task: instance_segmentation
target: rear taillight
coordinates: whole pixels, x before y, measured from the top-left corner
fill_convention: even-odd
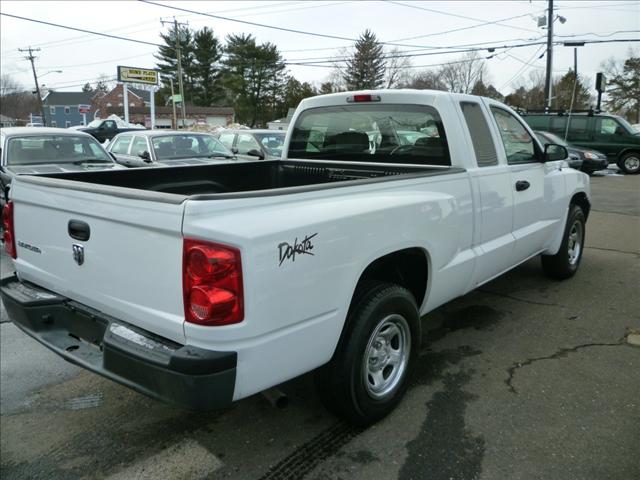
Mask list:
[[[244,316],[242,272],[240,251],[234,247],[190,239],[184,239],[183,250],[183,289],[185,318],[186,322],[209,326],[216,326],[233,324],[241,322]]]
[[[17,258],[17,253],[15,239],[14,223],[13,218],[14,205],[12,201],[9,201],[4,207],[2,213],[2,218],[3,232],[2,236],[7,254],[13,259]]]

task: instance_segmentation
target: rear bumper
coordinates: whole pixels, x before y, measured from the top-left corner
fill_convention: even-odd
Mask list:
[[[196,410],[208,410],[225,407],[231,403],[235,386],[237,358],[236,352],[217,352],[189,346],[183,346],[138,328],[32,284],[22,283],[14,276],[0,280],[0,293],[6,309],[12,322],[26,333],[68,361],[154,398],[186,408]]]

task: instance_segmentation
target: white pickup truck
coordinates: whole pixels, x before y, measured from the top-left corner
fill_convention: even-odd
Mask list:
[[[218,408],[315,369],[320,396],[331,410],[357,424],[367,424],[384,417],[401,399],[418,356],[422,315],[484,283],[536,255],[542,255],[542,268],[553,278],[567,278],[574,274],[581,260],[590,205],[588,176],[567,167],[565,147],[539,144],[529,127],[511,109],[491,99],[432,91],[384,90],[332,94],[305,99],[296,110],[285,142],[283,159],[277,161],[16,177],[4,215],[4,240],[17,274],[2,281],[1,294],[10,317],[18,327],[66,359],[145,394],[192,409]]]

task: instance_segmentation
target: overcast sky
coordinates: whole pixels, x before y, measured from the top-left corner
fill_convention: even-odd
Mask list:
[[[164,7],[133,1],[51,1],[41,2],[1,0],[0,12],[161,44],[159,33],[168,29],[159,20],[172,20],[172,16],[196,29],[209,26],[222,41],[228,33],[251,33],[260,42],[271,42],[277,45],[286,61],[295,63],[305,59],[322,60],[338,54],[340,48],[349,47],[364,29],[369,28],[384,42],[403,44],[399,49],[426,54],[411,58],[414,68],[456,60],[461,54],[443,54],[441,49],[473,44],[511,45],[546,40],[546,30],[537,26],[536,18],[546,13],[547,1],[359,1],[236,1],[161,2],[166,5],[219,15],[234,19],[345,38],[341,40],[287,32],[177,11]],[[31,89],[33,81],[30,65],[16,49],[31,46],[40,48],[36,65],[42,84],[61,90],[78,91],[86,81],[93,83],[102,73],[115,77],[117,65],[155,67],[154,46],[100,37],[2,16],[0,20],[1,44],[1,71]],[[583,1],[555,0],[556,14],[565,18],[566,22],[555,21],[556,40],[608,39],[640,39],[640,1]],[[545,46],[536,45],[507,50],[497,49],[494,57],[487,62],[491,82],[505,95],[535,71],[544,72],[546,59],[538,58]],[[578,71],[593,80],[601,62],[609,57],[625,58],[630,47],[640,50],[640,42],[593,44],[579,48]],[[330,66],[292,66],[288,69],[300,80],[318,84],[330,74]],[[573,49],[559,46],[554,48],[554,73],[565,73],[573,64]],[[496,24],[485,23],[517,16],[521,17]]]

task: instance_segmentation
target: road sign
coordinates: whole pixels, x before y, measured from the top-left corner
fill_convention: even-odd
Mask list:
[[[91,107],[90,105],[78,105],[78,112],[82,114],[90,113]]]
[[[158,85],[158,79],[159,73],[157,70],[134,67],[122,66],[118,66],[117,69],[119,82],[135,83],[143,84]]]

